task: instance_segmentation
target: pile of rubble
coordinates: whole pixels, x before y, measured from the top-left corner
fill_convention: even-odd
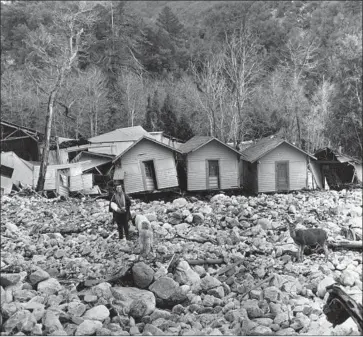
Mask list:
[[[235,335],[358,334],[358,328],[351,318],[334,329],[321,311],[328,295],[325,287],[336,282],[357,302],[362,303],[362,258],[360,250],[330,250],[329,261],[325,262],[319,250],[308,251],[303,263],[295,262],[297,248],[290,236],[282,216],[288,212],[303,227],[320,227],[326,230],[330,244],[344,241],[346,233],[354,231],[358,239],[362,232],[362,190],[344,191],[302,192],[290,194],[260,195],[255,197],[215,195],[210,201],[179,198],[172,202],[154,201],[150,203],[133,202],[132,210],[145,215],[151,223],[154,231],[154,252],[148,261],[139,260],[136,228],[131,227],[131,241],[125,242],[109,236],[114,229],[106,200],[76,199],[45,199],[38,195],[3,197],[1,201],[1,315],[2,335]],[[104,275],[113,275],[125,266],[130,266],[128,284],[109,279]],[[170,268],[171,258],[177,257],[175,268]],[[85,286],[86,280],[95,282]]]

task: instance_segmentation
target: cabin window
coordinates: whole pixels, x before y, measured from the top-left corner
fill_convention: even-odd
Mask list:
[[[4,165],[1,165],[0,167],[1,173],[0,171],[1,176],[11,178],[13,174],[14,169]]]
[[[207,171],[208,172],[207,183],[209,189],[216,189],[220,188],[219,175],[219,161],[217,160],[208,160],[207,163],[208,168]]]
[[[145,175],[145,190],[149,191],[152,190],[156,190],[157,188],[156,176],[155,171],[154,163],[151,159],[151,161],[147,161],[143,162],[144,171]]]

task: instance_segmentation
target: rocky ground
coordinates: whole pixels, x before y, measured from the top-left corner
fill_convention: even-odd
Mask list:
[[[254,197],[216,195],[207,202],[193,197],[176,199],[172,202],[155,201],[148,203],[133,201],[132,210],[147,216],[154,230],[155,251],[148,261],[139,260],[136,229],[132,228],[131,242],[119,242],[117,235],[107,238],[114,229],[106,200],[78,199],[46,199],[34,194],[26,196],[15,195],[1,197],[1,335],[254,335],[358,335],[358,328],[351,318],[341,325],[333,328],[322,311],[328,295],[324,287],[336,282],[358,302],[362,304],[362,251],[330,250],[328,263],[319,250],[306,251],[304,262],[296,262],[297,248],[286,229],[285,214],[289,213],[300,226],[325,228],[330,243],[343,240],[348,228],[353,228],[359,238],[362,232],[362,189],[349,191],[300,192],[289,194],[262,195]],[[130,283],[104,282],[88,287],[81,281],[100,280],[118,271],[125,265],[132,265]],[[182,259],[169,274],[168,265],[174,253]],[[223,263],[193,265],[191,261],[212,259]]]

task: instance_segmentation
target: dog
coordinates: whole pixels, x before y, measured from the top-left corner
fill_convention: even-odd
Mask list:
[[[139,233],[139,237],[140,253],[141,256],[146,257],[153,251],[153,231],[151,225],[149,221],[144,215],[139,214],[135,216],[132,216],[132,222],[137,229]]]

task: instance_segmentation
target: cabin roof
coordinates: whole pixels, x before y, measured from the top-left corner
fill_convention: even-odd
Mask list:
[[[314,156],[318,158],[318,160],[324,160],[324,158],[330,154],[333,155],[336,160],[337,161],[341,163],[352,162],[357,163],[361,163],[361,161],[349,156],[345,154],[340,153],[339,151],[328,147],[326,147],[316,151],[314,154]]]
[[[134,141],[138,140],[142,136],[147,134],[147,131],[141,126],[133,126],[135,127],[120,128],[88,139],[91,143],[106,142],[129,141]]]
[[[316,159],[315,157],[299,148],[285,140],[281,138],[277,137],[266,137],[258,141],[254,144],[248,147],[248,148],[241,152],[242,159],[252,163],[258,160],[282,144],[285,143],[293,147],[297,150],[305,154],[314,159]]]
[[[183,153],[185,154],[196,151],[197,150],[212,141],[216,141],[233,151],[239,154],[240,155],[239,151],[238,151],[229,145],[225,143],[214,137],[208,136],[194,136],[185,143],[180,145],[178,149]]]
[[[147,140],[173,151],[180,153],[180,150],[163,143],[158,141],[153,138],[152,138],[145,135],[141,137],[135,142],[130,146],[123,151],[123,152],[118,155],[113,159],[112,163],[114,163],[120,158],[133,148],[139,143],[144,140]]]

